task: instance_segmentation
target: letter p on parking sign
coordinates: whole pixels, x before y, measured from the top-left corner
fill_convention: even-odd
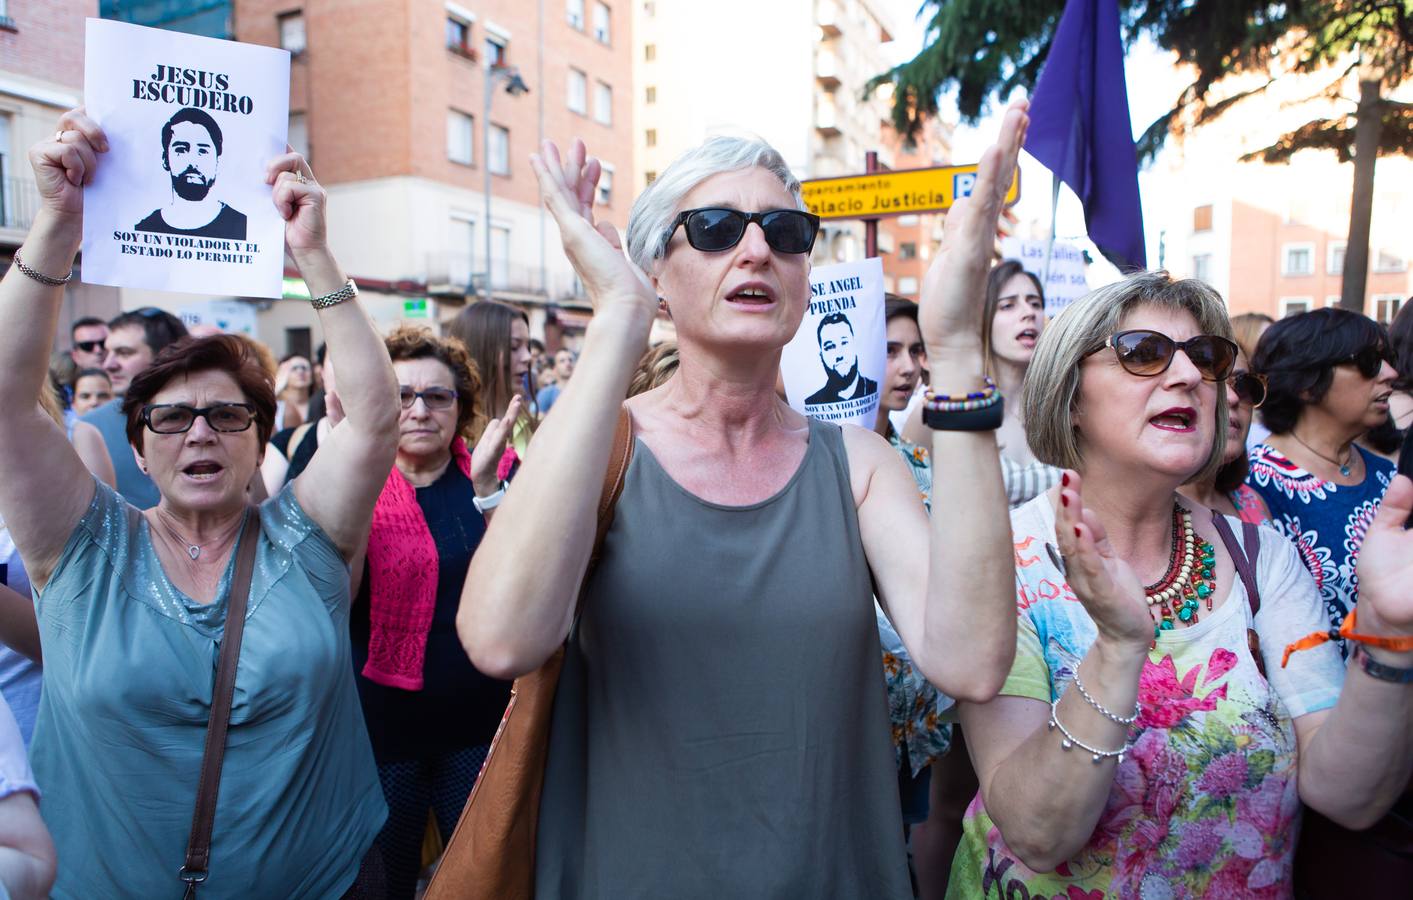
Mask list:
[[[961,198],[970,196],[973,190],[976,177],[976,172],[964,172],[954,175],[953,180],[953,197],[954,201]]]

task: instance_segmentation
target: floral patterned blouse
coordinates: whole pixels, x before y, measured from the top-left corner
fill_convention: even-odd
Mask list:
[[[945,755],[951,744],[951,725],[941,722],[941,714],[954,704],[953,699],[938,691],[914,666],[898,634],[880,607],[875,604],[877,624],[883,653],[883,661],[893,739],[900,770],[906,757],[911,776],[915,776],[935,759]],[[903,440],[890,428],[888,439],[908,463],[917,484],[925,506],[930,510],[932,476],[929,454],[925,448]]]
[[[948,898],[1065,898],[1071,900],[1178,898],[1288,898],[1300,807],[1296,779],[1297,745],[1292,719],[1334,706],[1345,673],[1338,651],[1329,644],[1293,655],[1287,668],[1280,667],[1282,649],[1297,638],[1329,627],[1321,602],[1294,548],[1269,527],[1262,527],[1256,577],[1263,599],[1253,619],[1244,587],[1237,578],[1226,600],[1194,626],[1162,632],[1139,677],[1139,720],[1129,734],[1131,749],[1118,766],[1104,812],[1084,849],[1051,872],[1032,872],[1007,846],[978,794],[968,809],[948,891]],[[1064,693],[1098,632],[1055,564],[1053,507],[1041,496],[1012,514],[1017,580],[1018,633],[1016,663],[1000,693],[1050,703]],[[1267,678],[1261,675],[1246,639],[1248,626],[1258,632]]]
[[[1250,471],[1246,482],[1265,500],[1275,527],[1295,544],[1305,565],[1314,578],[1315,584],[1332,624],[1337,628],[1357,601],[1357,579],[1355,571],[1359,551],[1368,528],[1396,472],[1394,463],[1356,447],[1365,464],[1366,476],[1361,484],[1349,486],[1319,479],[1268,444],[1259,444],[1248,452]]]

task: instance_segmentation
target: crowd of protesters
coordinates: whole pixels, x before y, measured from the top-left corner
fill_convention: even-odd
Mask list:
[[[281,359],[245,336],[193,333],[156,307],[75,321],[54,353],[64,289],[82,237],[82,195],[108,148],[101,127],[77,109],[31,151],[41,208],[0,289],[0,670],[0,897],[413,898],[453,834],[511,708],[513,681],[560,665],[524,864],[534,898],[1336,897],[1412,884],[1413,668],[1413,485],[1394,464],[1413,429],[1413,307],[1387,327],[1338,308],[1281,319],[1235,316],[1208,284],[1137,271],[1048,316],[1041,281],[1016,261],[994,259],[996,225],[1029,117],[1014,103],[916,298],[886,297],[886,365],[874,429],[829,424],[797,413],[778,392],[780,356],[803,318],[818,222],[780,154],[757,140],[714,137],[668,166],[634,203],[626,236],[593,219],[600,165],[579,142],[532,156],[544,203],[596,312],[579,346],[547,349],[515,306],[475,302],[436,331],[404,325],[380,335],[327,242],[327,196],[298,153],[272,159],[266,176],[292,262],[309,285],[325,344]],[[235,688],[220,687],[229,610],[237,614]],[[216,811],[202,863],[190,856],[208,795]],[[656,318],[670,317],[676,339],[647,347]],[[213,733],[224,759],[206,785]],[[617,494],[602,494],[622,450]]]

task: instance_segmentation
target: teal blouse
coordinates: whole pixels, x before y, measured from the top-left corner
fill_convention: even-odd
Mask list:
[[[146,520],[114,491],[99,482],[93,504],[71,535],[50,581],[36,599],[45,660],[45,683],[30,755],[61,863],[53,898],[176,897],[191,821],[234,560],[223,575],[214,602],[200,605],[176,589],[156,558]],[[214,828],[210,879],[199,891],[203,900],[259,897],[338,898],[352,885],[362,859],[387,815],[353,679],[348,636],[349,570],[332,540],[303,512],[289,486],[258,509],[262,520]]]

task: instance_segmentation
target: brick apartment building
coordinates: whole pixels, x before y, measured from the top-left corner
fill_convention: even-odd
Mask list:
[[[307,154],[319,180],[330,192],[330,245],[346,269],[361,284],[375,319],[385,325],[404,318],[443,319],[485,292],[528,310],[533,333],[546,335],[552,344],[587,321],[587,303],[561,250],[553,223],[542,210],[528,158],[543,138],[564,144],[580,136],[605,165],[597,215],[624,228],[631,199],[631,33],[628,0],[557,3],[543,7],[506,0],[366,0],[356,4],[327,0],[235,0],[229,3],[206,2],[197,32],[283,48],[292,52],[290,143]],[[302,348],[315,319],[304,302],[259,303],[257,335],[277,350]],[[192,6],[167,0],[105,0],[105,13],[144,24],[186,27]],[[512,66],[528,92],[508,93]],[[487,65],[494,65],[489,110],[486,114]],[[291,278],[286,294],[298,299],[303,286]],[[485,186],[489,167],[491,207],[487,222]]]
[[[53,135],[58,117],[66,110],[80,105],[83,76],[84,17],[97,15],[98,0],[6,0],[0,3],[0,267],[8,268],[37,211],[38,195],[27,154],[30,146]],[[109,318],[118,312],[119,294],[115,288],[82,284],[77,279],[67,287],[57,340],[61,347],[68,341],[68,324],[78,317],[93,315]]]

